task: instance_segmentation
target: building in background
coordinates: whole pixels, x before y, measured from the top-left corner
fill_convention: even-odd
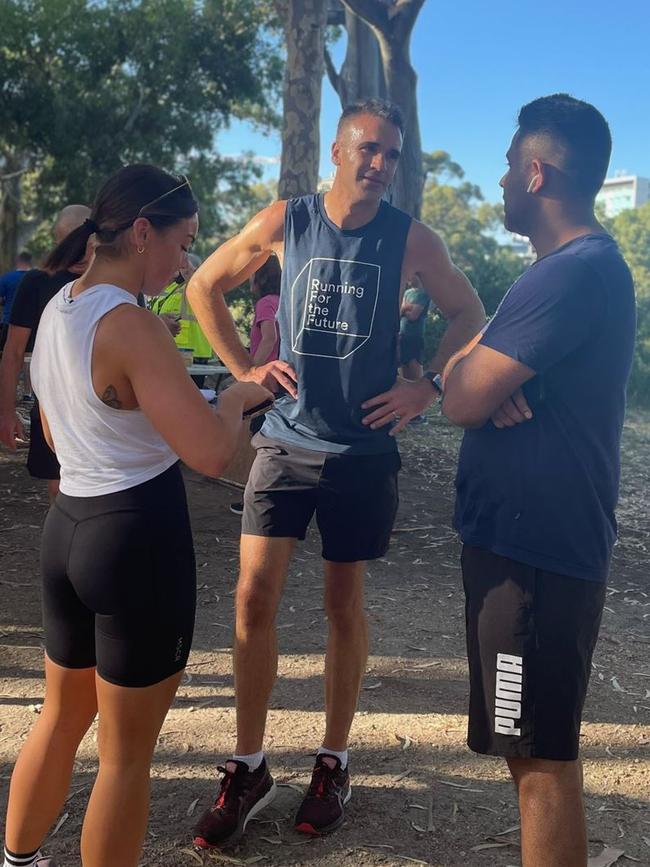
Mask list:
[[[537,258],[533,247],[530,241],[527,237],[506,230],[505,234],[507,239],[504,244],[521,258],[526,265],[530,264]]]
[[[640,207],[650,200],[650,179],[633,175],[617,174],[613,177],[606,179],[596,199],[597,205],[602,205],[607,217],[615,217],[624,210]]]

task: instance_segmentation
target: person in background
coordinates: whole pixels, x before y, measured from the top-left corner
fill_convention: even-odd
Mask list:
[[[2,320],[0,324],[0,353],[3,349],[6,341],[10,313],[14,297],[19,284],[24,276],[25,272],[32,268],[32,257],[29,252],[23,251],[16,257],[15,269],[6,273],[0,277],[0,301],[2,304]]]
[[[276,319],[279,305],[281,280],[281,268],[277,256],[271,255],[260,269],[256,271],[251,280],[251,289],[256,300],[253,321],[250,338],[250,354],[253,365],[261,365],[279,358],[280,340],[279,331]]]
[[[61,489],[44,525],[41,558],[46,688],[43,709],[22,748],[12,775],[7,813],[4,867],[54,867],[54,862],[38,850],[66,800],[78,746],[98,713],[99,766],[80,834],[83,867],[138,867],[149,811],[150,766],[159,731],[173,699],[190,650],[194,625],[196,578],[192,536],[179,458],[199,473],[217,477],[234,452],[242,431],[242,412],[271,396],[262,386],[240,382],[222,394],[215,411],[192,384],[166,327],[149,311],[137,306],[138,293],[157,294],[170,282],[198,231],[197,205],[188,182],[150,165],[130,165],[116,172],[99,191],[91,215],[54,250],[47,262],[57,273],[80,260],[92,235],[96,242],[94,260],[80,278],[63,286],[43,313],[33,357],[33,379],[40,404],[45,435],[61,462]]]
[[[431,302],[429,293],[418,287],[410,286],[404,293],[401,304],[400,314],[399,357],[402,377],[407,380],[418,381],[423,375],[424,335],[426,321]],[[422,414],[418,414],[409,421],[410,425],[422,423],[427,419]]]
[[[195,317],[187,299],[186,291],[187,283],[199,265],[201,260],[196,254],[189,253],[173,283],[168,286],[160,296],[150,302],[149,308],[164,321],[171,333],[178,348],[182,350],[191,350],[195,364],[207,364],[212,356],[212,349]],[[203,387],[205,376],[191,376],[197,387]]]
[[[21,419],[16,410],[16,393],[20,372],[27,354],[32,352],[42,314],[49,301],[64,285],[83,273],[92,255],[91,243],[84,250],[80,260],[63,269],[54,270],[34,269],[25,274],[19,284],[10,313],[6,344],[0,364],[0,443],[15,451],[17,440],[25,439],[25,430]],[[43,433],[38,402],[33,401],[30,412],[30,435],[27,468],[31,477],[46,480],[50,501],[55,498],[59,487],[59,464]],[[72,204],[62,208],[55,223],[53,234],[57,245],[81,225],[90,214],[90,209],[86,205]]]

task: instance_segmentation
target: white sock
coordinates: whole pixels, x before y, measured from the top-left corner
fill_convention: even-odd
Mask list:
[[[255,771],[261,764],[264,758],[264,751],[262,750],[253,754],[243,755],[233,755],[233,760],[243,762],[247,764],[250,772]]]
[[[23,855],[11,853],[5,846],[4,851],[4,858],[3,867],[32,867],[41,856],[40,849],[27,855],[21,854]]]
[[[325,754],[338,758],[341,763],[341,769],[343,770],[347,767],[348,761],[348,750],[342,751],[338,751],[330,749],[322,745],[317,752],[317,756]]]

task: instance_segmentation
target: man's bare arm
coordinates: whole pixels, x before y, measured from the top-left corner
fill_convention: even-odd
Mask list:
[[[505,405],[512,396],[516,407],[520,407],[519,399],[521,386],[535,376],[535,371],[525,365],[494,349],[478,344],[469,353],[459,359],[452,359],[444,375],[445,388],[443,402],[443,412],[456,425],[466,428],[481,427]],[[533,416],[521,394],[522,405],[521,414],[527,419]],[[496,426],[510,426],[505,422]],[[524,419],[513,419],[513,424]]]
[[[275,346],[277,339],[277,325],[275,321],[271,320],[264,320],[260,323],[261,339],[255,354],[252,359],[254,365],[260,365],[264,364],[271,354]]]
[[[429,371],[441,372],[449,358],[477,334],[485,324],[485,313],[482,303],[466,277],[453,263],[444,244],[437,234],[418,221],[413,221],[408,238],[403,271],[405,278],[416,279],[428,294],[447,322],[448,326],[435,355],[428,366]],[[390,390],[365,402],[362,408],[374,410],[362,420],[374,429],[391,424],[391,434],[395,434],[402,430],[414,416],[424,411],[433,401],[437,394],[430,381],[424,378],[413,383],[399,379]]]
[[[0,442],[11,449],[16,449],[16,438],[24,438],[24,432],[22,424],[16,413],[16,392],[18,381],[31,331],[29,328],[10,325],[8,329],[7,338],[0,363]]]
[[[418,279],[423,288],[448,324],[436,353],[427,368],[440,373],[451,356],[471,340],[486,325],[485,312],[481,301],[465,275],[452,261],[445,245],[438,235],[422,223],[413,221],[407,244],[407,259],[405,264]]]
[[[409,321],[417,321],[424,311],[424,307],[423,305],[406,302],[402,304],[401,312],[401,316],[405,317]]]
[[[286,202],[280,200],[257,214],[240,233],[218,248],[196,271],[188,284],[187,297],[201,327],[214,350],[235,377],[240,380],[251,380],[271,387],[271,380],[277,381],[295,396],[295,375],[290,365],[277,360],[261,366],[255,366],[240,339],[224,297],[226,293],[240,285],[262,266],[271,253],[280,249],[283,243]]]

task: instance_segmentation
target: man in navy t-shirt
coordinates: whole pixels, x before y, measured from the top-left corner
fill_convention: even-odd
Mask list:
[[[539,257],[510,289],[490,323],[466,348],[451,359],[444,372],[444,412],[453,422],[467,429],[459,455],[455,525],[461,536],[471,690],[468,746],[477,752],[505,757],[517,786],[522,820],[523,867],[587,867],[587,851],[578,745],[581,715],[605,597],[605,585],[616,528],[614,512],[618,494],[620,441],[635,332],[635,297],[630,273],[614,241],[596,221],[592,205],[606,173],[612,143],[607,123],[594,107],[562,93],[531,102],[520,111],[518,128],[508,152],[508,171],[502,179],[506,228],[529,237]]]

